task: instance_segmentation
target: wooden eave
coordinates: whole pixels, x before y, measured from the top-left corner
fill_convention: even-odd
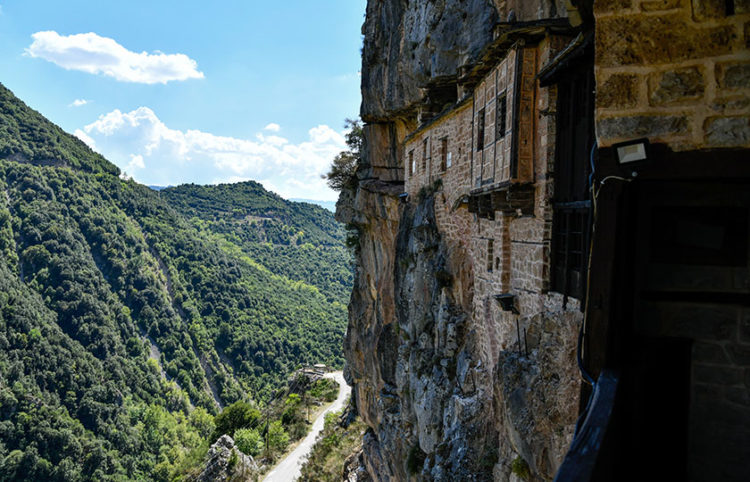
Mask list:
[[[497,23],[494,30],[494,40],[488,45],[475,63],[459,67],[458,83],[466,86],[470,90],[484,78],[507,54],[508,50],[518,43],[525,44],[536,44],[549,34],[568,35],[572,36],[579,30],[570,26],[566,18],[557,18],[533,21],[508,23],[504,22]]]
[[[502,182],[476,189],[471,191],[469,197],[469,212],[475,213],[482,217],[486,217],[490,219],[494,219],[494,212],[499,211],[505,214],[513,214],[519,211],[523,214],[533,214],[535,198],[535,187],[533,183],[520,183],[512,181]]]
[[[404,141],[404,145],[408,144],[411,140],[426,130],[430,128],[457,113],[465,107],[469,106],[473,100],[473,96],[467,96],[460,100],[453,105],[445,109],[439,114],[428,121],[422,124],[414,131],[405,137]]]

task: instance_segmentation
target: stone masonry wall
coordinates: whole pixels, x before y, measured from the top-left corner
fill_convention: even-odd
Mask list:
[[[646,304],[639,326],[640,331],[650,336],[687,338],[692,340],[689,435],[690,451],[689,471],[693,480],[740,480],[747,475],[741,473],[746,464],[739,463],[746,455],[750,431],[746,424],[750,402],[747,388],[750,383],[750,310],[738,306],[703,303],[676,303],[662,302]]]
[[[642,137],[667,144],[676,151],[704,148],[735,147],[750,147],[750,0],[734,0],[734,14],[727,14],[725,0],[597,0],[594,5],[596,27],[597,135],[600,148],[620,141]]]
[[[486,104],[486,143],[489,148],[495,143],[495,106],[497,93],[504,94],[513,83],[514,54],[498,63],[479,84],[472,99],[445,113],[408,137],[404,147],[405,190],[410,196],[409,204],[420,204],[427,195],[432,200],[436,227],[446,248],[446,272],[451,274],[450,297],[469,314],[473,343],[470,368],[482,374],[487,369],[495,387],[492,403],[484,406],[494,406],[495,429],[499,431],[498,462],[494,470],[496,480],[508,480],[513,459],[521,458],[529,464],[534,480],[551,479],[567,449],[576,417],[579,384],[575,366],[575,338],[582,314],[575,299],[564,306],[562,296],[548,292],[552,208],[550,203],[555,133],[554,116],[547,114],[555,104],[556,89],[531,85],[527,98],[531,99],[528,116],[534,119],[536,131],[526,134],[534,157],[527,163],[535,181],[536,199],[533,215],[520,216],[495,212],[495,219],[481,218],[470,212],[463,201],[472,188],[471,156],[477,154],[473,145],[472,118],[476,121],[477,109],[471,100]],[[524,52],[533,51],[530,75],[566,43],[560,37],[549,37]],[[519,314],[503,311],[493,297],[502,293],[514,293]],[[446,138],[452,161],[445,171],[441,170],[442,138]],[[508,115],[507,125],[509,131],[513,123]],[[508,106],[511,111],[511,91]]]
[[[470,171],[472,104],[468,101],[437,119],[427,127],[416,132],[407,140],[404,147],[405,191],[412,196],[417,196],[421,188],[431,186],[435,180],[441,179],[446,191],[451,193],[451,201],[456,202],[460,196],[467,195],[470,187]],[[442,139],[447,139],[447,151],[450,155],[450,165],[441,171]],[[412,159],[415,170],[411,172]]]

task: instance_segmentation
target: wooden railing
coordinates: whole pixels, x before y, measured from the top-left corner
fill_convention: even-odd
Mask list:
[[[594,480],[594,474],[597,462],[606,448],[605,443],[605,437],[614,408],[619,380],[618,376],[614,371],[603,370],[597,381],[582,424],[578,428],[570,448],[555,478],[555,482],[584,482]]]

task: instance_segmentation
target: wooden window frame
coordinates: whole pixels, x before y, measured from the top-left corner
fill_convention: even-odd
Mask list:
[[[589,184],[591,169],[590,155],[595,142],[594,129],[594,84],[593,63],[585,58],[569,71],[557,85],[557,124],[555,162],[553,212],[550,282],[551,290],[580,300],[583,308],[586,292],[592,216],[591,197]]]
[[[501,140],[506,136],[507,126],[507,95],[505,91],[496,98],[496,140]]]
[[[448,138],[447,136],[440,139],[441,153],[440,172],[445,172],[448,167]]]
[[[486,263],[487,272],[493,272],[494,260],[494,239],[488,239],[487,242],[487,265]]]
[[[485,119],[486,109],[482,108],[478,113],[477,128],[477,146],[476,150],[481,152],[484,148],[485,128]]]

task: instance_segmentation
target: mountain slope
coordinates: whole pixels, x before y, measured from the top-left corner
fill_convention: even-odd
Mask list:
[[[332,215],[322,207],[306,203],[289,202],[263,188],[259,183],[249,181],[240,183],[209,186],[185,185],[164,189],[160,194],[170,205],[190,219],[195,226],[216,234],[236,246],[274,273],[296,280],[303,280],[316,287],[329,301],[346,305],[351,291],[352,277],[350,252],[344,247],[345,233],[343,227],[333,219]]]
[[[206,443],[213,430],[211,412],[240,398],[264,402],[298,364],[322,362],[340,366],[346,312],[339,295],[331,297],[293,271],[267,267],[250,252],[251,240],[233,243],[230,234],[196,224],[167,203],[166,197],[134,182],[119,179],[119,169],[33,111],[0,84],[0,359],[0,480],[116,480],[140,478],[165,479]],[[326,220],[314,234],[329,249],[342,249],[340,233]],[[253,194],[247,193],[239,209],[249,210]],[[297,208],[281,203],[273,206],[280,213]],[[211,209],[223,210],[219,201]]]
[[[88,172],[104,172],[116,175],[120,173],[119,169],[99,154],[94,152],[81,141],[65,132],[15,97],[12,92],[0,84],[0,158],[10,159],[42,165],[68,166]]]

